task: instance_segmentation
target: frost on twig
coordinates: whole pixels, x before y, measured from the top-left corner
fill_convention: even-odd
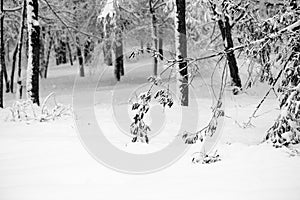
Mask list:
[[[221,159],[219,155],[219,153],[218,155],[216,150],[213,154],[199,153],[198,152],[198,156],[194,156],[192,160],[193,163],[208,164],[217,163],[215,162],[221,161]]]
[[[35,104],[32,103],[32,101],[28,100],[19,101],[15,102],[12,106],[7,108],[10,112],[9,120],[17,122],[18,121],[37,121],[41,122],[52,121],[57,119],[71,114],[71,107],[67,106],[57,103],[54,92],[53,94],[52,92],[51,94],[47,96],[40,107]],[[51,98],[53,99],[54,105],[55,106],[51,107],[51,108],[47,106]]]

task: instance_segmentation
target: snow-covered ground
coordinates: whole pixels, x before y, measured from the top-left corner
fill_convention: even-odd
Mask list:
[[[67,116],[55,121],[40,123],[11,122],[6,120],[9,112],[5,111],[0,112],[0,200],[44,200],[121,199],[153,200],[168,199],[240,199],[300,200],[300,174],[298,173],[300,165],[300,156],[290,156],[288,149],[275,149],[269,144],[260,144],[268,129],[274,121],[278,113],[276,99],[271,95],[258,113],[259,117],[254,119],[252,128],[244,129],[236,125],[247,121],[266,90],[266,86],[258,86],[247,93],[234,97],[228,92],[225,105],[226,117],[222,131],[222,136],[217,147],[218,153],[221,157],[221,161],[208,165],[195,164],[191,162],[193,154],[201,149],[199,145],[193,145],[179,161],[164,170],[152,174],[142,175],[130,175],[120,173],[105,167],[96,161],[86,150],[81,143],[73,117]],[[179,108],[167,109],[162,113],[160,107],[155,105],[147,122],[151,123],[153,116],[158,117],[158,120],[164,120],[161,133],[152,139],[149,145],[134,144],[130,143],[130,138],[125,134],[126,124],[118,114],[114,114],[114,110],[126,110],[129,105],[126,102],[128,95],[143,85],[150,74],[149,64],[136,63],[132,65],[122,83],[116,86],[112,74],[112,68],[108,69],[100,83],[95,94],[95,101],[94,105],[96,118],[109,141],[120,149],[135,153],[145,153],[155,151],[164,147],[178,134],[177,129],[181,119]],[[41,94],[43,98],[52,91],[56,92],[58,101],[65,104],[72,104],[72,91],[76,70],[68,66],[50,68],[49,79],[41,81]],[[202,79],[198,78],[198,85],[193,89],[200,95],[196,98],[200,112],[199,117],[199,127],[204,126],[210,119],[210,108],[212,100]],[[13,101],[13,97],[7,96],[9,106]],[[87,75],[86,84],[92,78]]]

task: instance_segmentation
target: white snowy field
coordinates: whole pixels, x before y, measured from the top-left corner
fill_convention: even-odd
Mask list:
[[[234,120],[241,124],[248,120],[267,88],[263,86],[258,86],[247,94],[234,97],[228,93],[226,98],[225,107],[226,118],[222,131],[222,136],[216,148],[222,160],[209,165],[195,164],[191,162],[193,154],[201,149],[199,144],[193,145],[179,161],[164,170],[152,174],[142,175],[133,175],[123,174],[110,169],[97,162],[86,150],[81,143],[73,117],[69,116],[54,121],[41,123],[10,122],[7,118],[9,111],[0,111],[0,200],[45,200],[120,199],[154,200],[161,199],[237,199],[274,200],[278,199],[299,200],[300,196],[300,156],[291,156],[288,149],[275,149],[269,144],[261,144],[262,140],[278,114],[276,99],[271,95],[258,113],[259,117],[252,120],[254,127],[246,129],[239,127]],[[177,106],[173,109],[166,109],[162,116],[157,105],[153,111],[150,118],[160,116],[160,120],[165,120],[161,133],[152,139],[149,145],[132,144],[129,137],[122,132],[118,123],[122,123],[122,118],[112,112],[121,108],[126,110],[129,105],[126,102],[127,95],[145,83],[145,79],[150,75],[149,65],[143,64],[137,70],[132,66],[133,73],[129,71],[123,82],[115,87],[110,68],[103,78],[95,94],[95,114],[98,122],[110,142],[122,150],[135,153],[145,153],[155,151],[164,147],[178,134],[177,129],[181,119]],[[41,94],[43,98],[52,91],[56,92],[58,101],[65,104],[72,104],[72,88],[75,76],[76,70],[68,66],[50,68],[49,80],[41,80]],[[210,114],[211,99],[204,84],[194,89],[199,94],[197,101],[200,112],[199,119],[199,127],[204,126],[210,119]],[[7,95],[9,106],[13,102],[12,97]],[[85,80],[91,79],[89,74]],[[144,73],[138,72],[142,69]],[[113,99],[115,93],[117,97]]]

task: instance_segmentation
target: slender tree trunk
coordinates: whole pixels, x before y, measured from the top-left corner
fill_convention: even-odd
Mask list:
[[[142,38],[140,41],[141,54],[142,53],[143,55],[144,51],[144,42]]]
[[[1,49],[0,54],[1,70],[0,74],[1,78],[0,79],[4,76],[5,84],[6,88],[6,92],[7,94],[10,90],[8,77],[6,68],[5,53],[5,49],[4,32],[4,15],[2,15],[1,18],[1,43],[0,47]],[[1,13],[3,13],[3,0],[1,0]],[[2,95],[0,96],[3,96],[3,87],[4,86],[0,86],[2,89],[1,88]],[[3,81],[4,80],[0,80],[1,81]],[[3,85],[3,82],[1,84]]]
[[[1,59],[3,68],[4,82],[5,80],[6,91],[4,92],[9,93],[10,91],[10,81],[9,81],[6,67],[5,58],[5,49],[4,50],[4,51],[0,53],[4,53],[4,55],[0,55],[4,57]],[[5,48],[4,45],[3,44],[3,48]]]
[[[232,37],[232,30],[229,19],[226,15],[225,17],[225,22],[224,22],[221,20],[218,21],[218,25],[221,32],[222,38],[224,42],[225,46],[225,50],[229,49],[234,47],[234,45]],[[242,84],[241,85],[241,80],[239,76],[239,72],[238,68],[237,63],[234,52],[230,51],[232,52],[227,53],[226,57],[227,59],[228,64],[231,78],[232,80],[232,85],[237,87],[241,88]]]
[[[154,9],[152,0],[149,0],[150,14],[151,12],[152,22],[152,33],[153,47],[155,51],[158,51],[158,36],[157,19],[156,14]],[[156,76],[157,76],[158,72],[158,60],[157,56],[154,56],[153,59],[153,75]]]
[[[40,48],[40,31],[38,19],[38,0],[27,0],[27,16],[28,36],[28,40],[29,44],[28,49],[28,56],[27,77],[26,82],[27,98],[29,99],[34,103],[38,105],[40,104],[39,99],[39,70]]]
[[[16,65],[17,58],[18,48],[18,44],[17,42],[15,49],[13,53],[12,61],[11,76],[10,81],[11,79],[10,86],[10,92],[13,93],[14,93],[14,77]]]
[[[5,61],[3,57],[4,55],[3,51],[4,51],[4,19],[4,15],[1,15],[0,24],[1,28],[0,32],[1,30],[0,36],[1,34],[0,49],[1,47],[0,54],[0,62],[1,66],[0,73],[0,108],[2,108],[4,107],[3,96],[3,78],[4,66],[3,64]],[[3,0],[1,0],[1,3],[0,8],[2,14],[3,12]]]
[[[115,45],[114,49],[115,53],[115,76],[118,82],[119,81],[120,81],[121,76],[124,76],[124,64],[123,57],[124,59],[123,52],[123,42],[122,33],[120,29],[118,27],[115,34]]]
[[[232,51],[227,54],[227,59],[230,71],[230,75],[232,79],[233,85],[236,86],[240,88],[242,87],[241,80],[239,76],[239,70],[237,64],[237,63],[234,52],[233,53]],[[227,45],[226,46],[226,50],[234,47],[233,39],[232,38],[232,34],[231,30],[232,30],[229,19],[226,15],[225,20],[225,32]]]
[[[163,60],[163,54],[164,56],[163,47],[163,39],[161,36],[159,39],[159,48],[160,60]]]
[[[111,51],[112,46],[111,43],[107,38],[104,42],[103,48],[104,62],[107,66],[111,66],[113,65],[112,58],[112,49]]]
[[[68,36],[67,36],[66,40],[67,39],[66,43],[69,56],[70,65],[73,66],[73,64],[72,51],[70,45],[70,40]]]
[[[42,26],[41,29],[40,45],[40,76],[41,78],[45,77],[43,76],[45,71],[45,45],[46,35],[46,31],[44,26]]]
[[[7,40],[6,44],[7,42],[7,50],[6,57],[8,58],[6,58],[8,62],[12,61],[10,59],[10,40]]]
[[[23,38],[25,26],[26,12],[27,8],[26,10],[27,5],[26,0],[23,1],[22,19],[20,29],[19,39],[18,44],[18,69],[17,86],[17,99],[22,99],[22,92],[23,88],[22,79],[22,56],[23,42]]]
[[[50,27],[48,31],[49,43],[47,52],[45,65],[44,78],[46,79],[47,77],[49,62],[51,52],[53,44],[54,44],[54,40],[51,34]]]
[[[50,29],[51,29],[49,26],[48,31],[48,35],[49,43],[46,56],[45,69],[44,74],[44,78],[46,79],[48,75],[48,71],[49,63],[50,56],[53,44],[54,44],[54,40]]]
[[[184,0],[176,0],[175,11],[176,14],[175,19],[175,38],[176,56],[179,63],[178,64],[179,73],[178,76],[178,82],[179,92],[181,104],[183,106],[188,106],[189,102],[189,96],[188,73],[187,64],[185,60],[187,57],[187,48],[186,27],[186,21],[185,17],[186,5],[186,1]]]
[[[76,37],[77,47],[77,54],[79,66],[79,73],[80,77],[84,77],[85,75],[84,68],[84,64],[82,52],[80,44],[81,44],[80,41],[79,37]]]

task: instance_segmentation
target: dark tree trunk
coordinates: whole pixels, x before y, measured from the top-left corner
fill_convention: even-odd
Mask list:
[[[54,40],[51,34],[50,27],[49,27],[48,31],[49,43],[47,51],[45,66],[44,76],[45,80],[47,77],[49,62],[51,52],[53,44],[54,44]]]
[[[142,53],[143,55],[144,51],[144,42],[142,38],[140,41],[141,54]]]
[[[3,96],[3,78],[4,66],[3,64],[5,61],[3,57],[4,55],[4,23],[4,15],[2,15],[0,21],[1,30],[0,36],[1,34],[0,48],[1,46],[0,55],[0,63],[1,67],[0,72],[0,108],[2,108],[4,107]],[[3,0],[1,0],[1,3],[0,8],[2,14],[3,12]]]
[[[242,87],[241,80],[239,76],[239,70],[237,64],[237,63],[234,52],[232,51],[227,54],[227,59],[230,71],[230,75],[232,79],[233,83],[233,85],[238,87],[240,88]],[[232,30],[229,19],[226,15],[225,20],[225,30],[226,40],[227,44],[226,49],[227,50],[234,47],[231,30]]]
[[[12,61],[10,59],[10,40],[8,40],[7,43],[7,50],[6,57],[8,58],[6,58],[8,62]]]
[[[108,40],[107,39],[104,43],[103,48],[104,62],[107,66],[111,66],[113,65],[112,58],[112,52],[111,50],[112,46],[110,41]]]
[[[187,64],[185,60],[187,57],[187,48],[186,27],[186,21],[185,17],[186,5],[186,1],[184,0],[176,0],[175,11],[176,9],[175,24],[175,36],[176,56],[179,63],[178,65],[179,71],[178,81],[179,85],[178,84],[181,104],[183,106],[188,106],[189,102],[189,94],[188,73]]]
[[[6,91],[4,92],[9,93],[10,91],[10,81],[9,81],[6,67],[5,58],[5,49],[4,51],[4,55],[0,55],[4,57],[1,59],[3,70],[4,79],[6,88]],[[3,44],[3,48],[5,48],[4,46]],[[2,51],[1,53],[3,53]]]
[[[13,53],[12,61],[11,76],[10,81],[11,79],[10,84],[10,92],[13,93],[14,93],[14,77],[16,65],[17,58],[18,48],[18,44],[17,42],[15,49]]]
[[[41,78],[45,77],[43,76],[45,71],[45,45],[46,35],[46,31],[44,26],[42,26],[41,29],[40,45],[40,76]]]
[[[67,35],[67,39],[66,43],[69,56],[70,65],[73,66],[73,65],[72,50],[71,50],[69,37]]]
[[[163,47],[163,39],[161,36],[159,39],[159,52],[160,56],[159,56],[162,61],[163,59],[163,54],[164,56]]]
[[[65,41],[61,40],[60,41],[60,63],[62,64],[66,64],[67,62],[67,46]]]
[[[93,41],[89,38],[88,38],[85,43],[84,48],[84,56],[85,64],[86,64],[90,62],[92,57],[91,52],[93,48],[93,44],[92,43]]]
[[[81,44],[80,41],[79,37],[76,37],[77,47],[77,54],[79,66],[79,73],[80,77],[84,77],[85,75],[84,68],[84,64],[83,59],[82,52],[80,44]]]
[[[124,59],[123,50],[123,41],[122,34],[121,30],[116,30],[115,37],[115,45],[114,49],[115,53],[115,76],[118,82],[119,81],[120,81],[121,76],[124,76],[124,64],[123,57]]]
[[[22,79],[22,56],[23,42],[23,38],[25,25],[26,13],[26,9],[27,5],[26,0],[23,1],[22,19],[20,30],[20,32],[18,44],[18,70],[17,87],[17,97],[18,99],[22,99],[22,92],[23,88]]]
[[[28,50],[28,56],[27,77],[26,82],[27,98],[31,100],[34,104],[40,105],[39,98],[39,80],[40,48],[40,28],[38,22],[38,0],[27,0],[27,15],[28,37],[28,43],[29,41]]]
[[[227,54],[226,56],[229,68],[230,74],[232,81],[232,85],[240,88],[242,87],[241,80],[239,76],[239,70],[237,64],[237,63],[234,52],[232,51],[228,53]],[[225,22],[224,22],[221,20],[218,21],[219,28],[221,32],[222,38],[224,42],[225,46],[225,50],[227,50],[234,47],[233,39],[232,38],[232,34],[231,30],[232,30],[229,19],[226,15],[225,17]],[[236,93],[238,92],[233,92]]]
[[[157,19],[154,7],[152,0],[149,0],[149,6],[152,19],[152,33],[153,47],[156,52],[158,51],[158,32],[157,23]],[[153,59],[153,75],[156,76],[157,76],[158,72],[158,60],[157,56],[154,56]]]

